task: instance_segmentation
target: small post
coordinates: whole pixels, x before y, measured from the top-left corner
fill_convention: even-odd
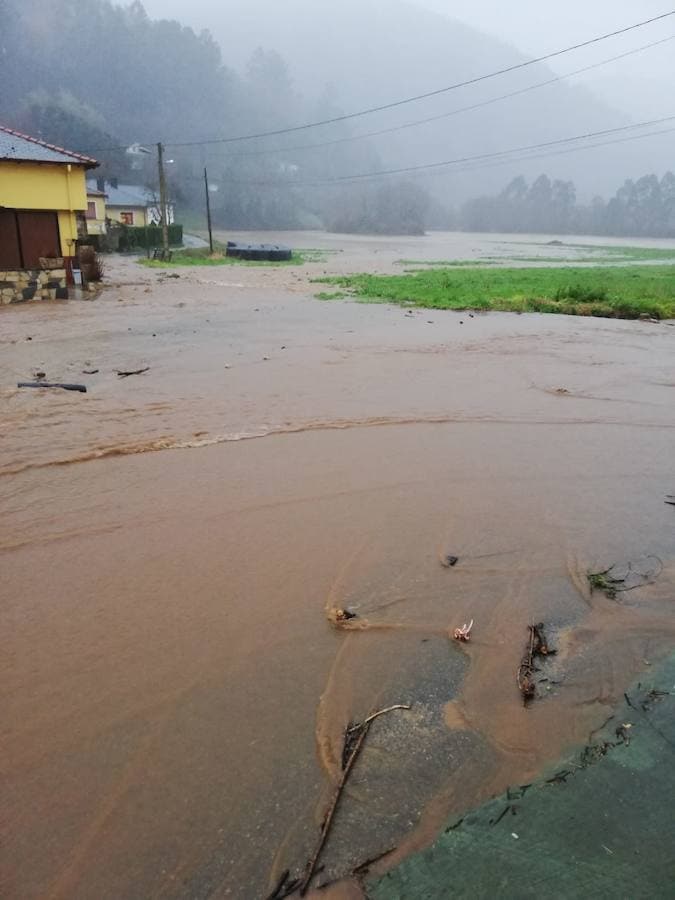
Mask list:
[[[168,258],[169,244],[168,219],[167,208],[168,207],[165,175],[163,157],[164,148],[162,142],[157,142],[158,162],[160,199],[160,204],[162,223],[162,227],[163,247],[165,258]]]
[[[205,167],[204,171],[204,175],[206,199],[206,205],[209,239],[210,253],[213,254],[214,250],[213,246],[212,227],[210,204],[209,190],[207,169]]]

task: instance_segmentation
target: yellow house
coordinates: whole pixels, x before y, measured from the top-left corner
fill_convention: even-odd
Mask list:
[[[93,188],[91,188],[87,182],[87,201],[86,222],[88,234],[105,234],[107,229],[106,216],[106,196],[104,191]]]
[[[70,281],[78,237],[86,235],[85,215],[87,208],[85,173],[99,164],[93,159],[46,143],[0,125],[0,270],[38,269],[42,258],[62,258]]]
[[[104,220],[134,227],[160,224],[162,220],[159,199],[153,192],[146,188],[138,185],[120,184],[117,179],[104,180],[100,179],[87,179],[88,209],[87,214],[89,233],[105,233],[105,221],[101,230],[99,197],[103,196],[105,201]],[[173,203],[168,202],[167,213],[168,224],[173,224],[175,220]]]

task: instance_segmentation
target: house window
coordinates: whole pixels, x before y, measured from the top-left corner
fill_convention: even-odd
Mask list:
[[[122,224],[132,226],[134,223],[134,216],[133,212],[120,212],[120,220]]]
[[[96,212],[96,204],[92,201],[88,201],[87,206],[86,219],[97,219]]]

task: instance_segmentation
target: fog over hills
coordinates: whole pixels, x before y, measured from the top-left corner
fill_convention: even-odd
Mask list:
[[[147,0],[146,6],[151,14],[180,14],[196,27],[208,27],[221,46],[226,64],[242,71],[255,47],[277,50],[286,61],[295,92],[317,102],[329,87],[331,100],[344,111],[357,110],[424,92],[520,62],[529,57],[512,44],[421,5],[395,0],[345,0],[339,4],[302,0],[255,0],[239,7],[229,3],[221,8],[205,0],[183,7],[174,1]],[[640,119],[604,101],[574,78],[481,109],[372,140],[385,166],[404,166],[493,152],[619,126]],[[521,162],[432,179],[436,189],[460,197],[504,185],[514,174],[534,175],[545,169],[557,177],[574,179],[582,196],[613,189],[626,177],[666,169],[672,161],[672,135],[525,163]],[[542,64],[425,101],[350,122],[351,133],[361,134],[440,114],[510,92],[595,63],[667,35],[673,26],[667,21],[556,59],[554,71]],[[569,23],[563,41],[541,23],[540,47],[545,52],[639,20],[659,11],[651,3],[640,9],[622,3],[621,18],[591,16],[588,22]],[[597,69],[587,78],[607,81],[640,72],[644,62],[648,73],[650,53],[672,53],[672,44]],[[286,144],[290,146],[329,139],[335,132],[328,128],[308,132]],[[534,48],[536,28],[533,24],[527,32],[527,43]],[[467,9],[467,4],[439,3],[437,7]],[[654,116],[657,103],[647,104],[645,119]],[[660,115],[670,111],[664,98]],[[301,164],[308,156],[298,155],[295,161]]]
[[[599,194],[607,200],[627,181],[651,174],[660,180],[672,165],[673,133],[631,137],[670,127],[666,124],[560,144],[565,139],[623,128],[672,113],[668,90],[652,90],[642,109],[636,99],[642,79],[667,86],[675,40],[646,50],[644,46],[669,39],[675,16],[534,65],[532,59],[632,24],[657,12],[650,1],[640,13],[621,0],[614,15],[607,0],[598,0],[605,14],[574,18],[582,0],[568,0],[569,12],[555,8],[558,36],[543,16],[522,18],[531,0],[507,13],[492,0],[443,4],[441,0],[285,0],[252,0],[245,4],[169,0],[117,3],[106,0],[0,0],[0,121],[54,143],[92,154],[102,161],[101,175],[133,178],[156,190],[157,169],[153,144],[164,142],[172,160],[168,173],[172,193],[188,212],[202,207],[204,166],[221,189],[212,202],[218,224],[238,228],[324,227],[352,230],[461,226],[457,212],[467,200],[497,194],[518,176],[517,197],[544,172],[549,176],[556,214],[535,218],[573,229],[590,220],[606,232],[612,220],[593,202],[594,215],[570,214],[575,201],[585,207]],[[642,182],[635,199],[631,185],[624,192],[626,210],[642,201],[660,231],[671,226],[653,182]],[[623,105],[615,87],[632,75],[635,89]],[[546,182],[540,182],[528,204],[549,203]],[[153,148],[142,160],[125,152],[132,143]],[[479,221],[491,228],[493,206],[483,204]],[[636,218],[621,214],[621,233],[629,233]],[[591,89],[593,83],[615,85],[603,98]],[[446,15],[447,6],[466,16],[472,25]],[[478,83],[442,90],[476,78]],[[379,105],[390,108],[357,115]],[[480,77],[515,67],[494,77]],[[328,120],[317,127],[297,127]]]

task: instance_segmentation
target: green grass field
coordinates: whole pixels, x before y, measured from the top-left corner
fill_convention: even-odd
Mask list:
[[[332,285],[363,302],[390,302],[402,305],[439,309],[464,309],[551,313],[633,319],[641,317],[659,319],[675,318],[675,266],[518,268],[445,268],[424,270],[389,276],[367,274],[317,279],[319,283]]]

